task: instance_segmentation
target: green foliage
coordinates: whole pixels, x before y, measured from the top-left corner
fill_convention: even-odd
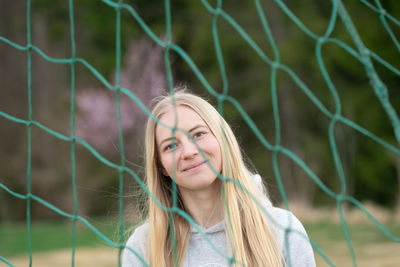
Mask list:
[[[107,77],[111,75],[115,68],[115,35],[116,19],[115,10],[100,1],[84,0],[78,0],[74,2],[75,39],[77,43],[77,56],[86,59],[102,73]],[[68,43],[70,42],[70,35],[68,8],[68,1],[57,1],[39,0],[34,2],[33,8],[34,14],[45,16],[45,20],[49,23],[49,32],[50,36],[54,41]],[[138,28],[129,14],[123,12],[121,20],[123,41],[121,43],[124,52],[129,41],[137,36]]]
[[[396,171],[393,165],[393,157],[384,151],[380,151],[376,149],[376,144],[370,141],[366,141],[360,144],[360,148],[356,155],[356,172],[357,176],[356,183],[355,197],[361,201],[368,199],[372,199],[379,203],[390,206],[394,206],[395,197],[397,193],[397,189],[394,185],[396,184]],[[365,164],[367,162],[370,164]]]

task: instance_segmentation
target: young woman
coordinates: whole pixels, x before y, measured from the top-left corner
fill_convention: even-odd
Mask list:
[[[195,227],[182,216],[175,213],[172,224],[171,212],[165,211],[149,197],[149,212],[147,221],[137,228],[127,242],[123,257],[123,267],[134,266],[186,266],[190,267],[211,266],[315,266],[313,251],[303,227],[299,221],[288,211],[273,207],[263,189],[260,176],[252,174],[244,163],[238,143],[230,127],[211,104],[199,97],[184,91],[176,91],[173,96],[160,97],[152,112],[159,122],[149,118],[147,125],[145,139],[146,178],[149,191],[167,208],[173,207],[173,178],[177,186],[177,208],[188,214],[199,227]]]

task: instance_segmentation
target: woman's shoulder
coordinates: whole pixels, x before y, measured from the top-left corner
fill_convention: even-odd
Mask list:
[[[138,226],[137,226],[131,235],[126,243],[128,246],[133,245],[145,244],[145,243],[147,240],[148,231],[149,227],[149,223],[147,222],[145,222]]]
[[[272,229],[275,229],[275,233],[278,238],[283,235],[291,232],[295,233],[300,236],[302,236],[306,239],[308,239],[306,232],[304,227],[298,218],[290,211],[281,208],[275,207],[266,207],[266,213],[268,222]]]
[[[276,222],[275,224],[279,227],[287,228],[289,227],[292,229],[300,228],[304,228],[300,221],[299,220],[292,212],[285,209],[280,208],[276,207],[270,207],[272,208],[268,208],[272,211],[271,213],[272,217]]]
[[[146,253],[146,247],[147,237],[149,226],[150,225],[146,222],[135,228],[135,229],[128,239],[126,243],[125,249],[123,254],[122,267],[140,266],[144,266],[144,260]]]
[[[312,247],[309,238],[303,225],[297,217],[291,212],[287,210],[275,207],[271,207],[266,210],[271,215],[270,224],[274,230],[276,239],[284,253],[286,260],[290,262],[292,266],[315,266],[315,261]]]

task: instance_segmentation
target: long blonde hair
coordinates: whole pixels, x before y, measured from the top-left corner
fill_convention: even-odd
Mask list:
[[[238,143],[230,127],[211,104],[202,98],[179,89],[173,94],[174,104],[171,95],[158,98],[157,103],[153,109],[152,114],[157,118],[174,106],[183,105],[192,109],[203,119],[220,144],[222,156],[222,170],[221,177],[228,177],[238,182],[241,186],[237,185],[231,181],[223,179],[224,196],[225,204],[224,212],[227,237],[236,266],[285,266],[284,259],[262,210],[251,197],[252,195],[261,202],[266,201],[270,203],[266,195],[262,194],[251,177],[251,173],[245,165]],[[165,267],[174,266],[174,255],[171,242],[170,219],[170,214],[162,209],[150,198],[149,203],[149,230],[147,248],[147,260],[150,266]],[[153,119],[149,118],[146,129],[145,144],[146,175],[147,185],[149,189],[161,203],[167,207],[172,207],[172,180],[163,175],[155,140],[155,131],[157,124]],[[174,220],[174,231],[176,243],[176,253],[178,266],[182,266],[190,236],[190,224],[182,217],[175,213]],[[178,195],[178,208],[184,209],[184,204]],[[248,193],[241,188],[246,188]]]

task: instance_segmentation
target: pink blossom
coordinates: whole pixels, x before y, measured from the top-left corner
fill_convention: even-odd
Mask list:
[[[76,102],[77,106],[76,131],[77,136],[87,141],[97,149],[104,151],[108,151],[115,149],[114,144],[118,143],[118,133],[115,92],[102,88],[83,88],[77,93]],[[162,59],[162,48],[155,45],[146,39],[142,39],[135,42],[131,43],[125,56],[125,64],[120,72],[120,86],[128,89],[148,107],[152,98],[160,94],[166,86],[166,81]],[[121,127],[124,135],[128,138],[137,138],[143,129],[147,116],[133,100],[121,93],[120,100]],[[113,80],[116,81],[116,73],[114,73]]]

